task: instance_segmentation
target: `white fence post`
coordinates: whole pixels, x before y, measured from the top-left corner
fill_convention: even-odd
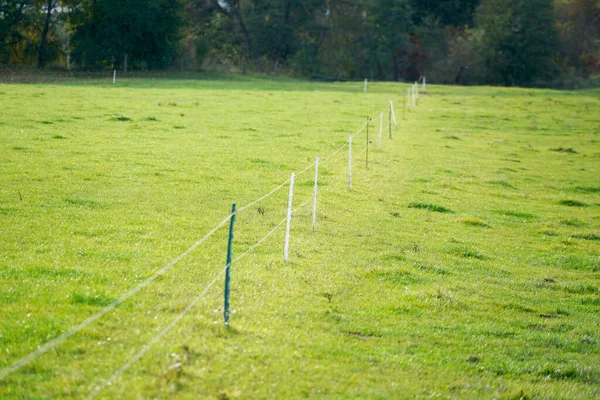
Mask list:
[[[312,223],[313,230],[316,230],[317,218],[317,202],[318,182],[319,162],[319,158],[317,155],[316,159],[315,166],[314,191],[313,200],[313,225]]]
[[[286,233],[284,251],[284,261],[288,262],[289,251],[289,247],[290,231],[292,214],[293,194],[295,175],[296,174],[292,173],[290,181],[289,199],[288,206]]]
[[[364,93],[367,93],[367,87],[368,81],[366,78],[364,81]]]
[[[426,78],[424,75],[423,77],[422,92],[425,93],[426,93]]]
[[[348,190],[352,190],[352,135],[350,135],[349,140],[349,145],[348,164]]]
[[[113,86],[116,82],[116,69],[114,69],[113,74]]]
[[[393,101],[391,99],[390,102],[390,111],[392,114],[392,119],[394,123],[395,128],[397,128],[397,122],[393,105]]]
[[[419,97],[418,82],[415,82],[415,91],[417,103],[418,104]]]

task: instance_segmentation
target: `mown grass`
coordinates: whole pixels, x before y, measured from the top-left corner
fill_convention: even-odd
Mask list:
[[[367,170],[364,161],[364,135],[356,138],[353,191],[346,190],[346,150],[321,163],[318,225],[312,231],[310,203],[312,169],[297,177],[290,261],[284,264],[282,229],[233,266],[231,330],[223,327],[221,279],[198,305],[142,357],[101,392],[99,398],[426,398],[592,398],[600,396],[597,317],[600,270],[598,164],[600,157],[599,91],[564,92],[493,88],[457,88],[430,86],[418,109],[406,111],[396,102],[399,126],[378,151],[374,140]],[[369,94],[362,93],[362,83],[330,84],[256,78],[173,80],[160,78],[120,80],[114,88],[108,79],[70,80],[62,84],[2,85],[0,101],[0,283],[4,295],[0,296],[0,369],[5,368],[114,301],[173,260],[228,215],[232,203],[249,204],[310,165],[317,154],[324,157],[338,149],[369,115],[376,117],[407,88],[396,84],[371,84]],[[139,293],[50,351],[0,381],[0,398],[85,398],[147,344],[186,307],[224,267],[227,229],[222,229]],[[250,248],[284,218],[287,205],[287,187],[237,216],[234,256]]]

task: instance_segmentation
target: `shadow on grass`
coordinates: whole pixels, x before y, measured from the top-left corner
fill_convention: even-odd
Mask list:
[[[437,204],[418,202],[411,202],[408,206],[408,208],[423,209],[429,211],[441,213],[453,213],[455,212],[451,210],[442,206],[436,205]]]

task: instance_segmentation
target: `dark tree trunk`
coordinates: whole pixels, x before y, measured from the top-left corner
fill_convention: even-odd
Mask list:
[[[464,76],[465,70],[469,70],[467,66],[461,66],[456,76],[455,81],[456,85],[460,85],[464,83]]]
[[[42,33],[41,38],[41,42],[38,57],[38,68],[43,68],[45,65],[47,60],[46,59],[47,38],[50,26],[51,14],[53,7],[53,3],[52,5],[53,0],[47,0],[47,9],[46,16]]]
[[[260,73],[264,73],[264,68],[260,59],[256,53],[254,49],[254,45],[252,40],[247,29],[243,20],[241,6],[238,1],[237,6],[232,7],[232,11],[237,22],[240,30],[247,45],[250,56],[254,59],[258,69]]]
[[[281,53],[279,49],[277,49],[276,52],[274,59],[274,66],[273,64],[274,73],[277,74],[279,66],[280,60],[280,53]]]
[[[398,81],[400,80],[400,76],[399,61],[397,52],[395,52],[393,58],[393,79],[394,81]]]
[[[274,72],[277,74],[280,63],[281,57],[286,57],[289,50],[288,47],[288,43],[289,37],[288,33],[291,29],[288,29],[290,22],[291,5],[291,1],[289,0],[285,2],[284,18],[283,22],[284,30],[280,43],[276,50],[274,58]]]
[[[234,18],[245,42],[251,57],[254,59],[260,73],[264,72],[263,65],[255,51],[253,42],[243,20],[241,8],[240,0],[232,1],[228,1],[225,5],[218,0],[212,0],[212,4],[215,8],[217,10],[230,18]]]

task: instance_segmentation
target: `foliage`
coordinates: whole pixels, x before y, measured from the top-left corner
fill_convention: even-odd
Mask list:
[[[32,0],[13,1],[7,0],[2,0],[0,3],[0,63],[23,64],[30,63],[37,58],[38,48],[36,41],[37,32],[40,26],[40,15],[35,10],[39,3]]]
[[[247,67],[261,73],[294,73],[300,76],[329,80],[357,79],[414,81],[427,74],[431,81],[462,84],[551,85],[568,86],[600,75],[600,6],[596,0],[439,0],[173,0],[0,0],[0,63],[44,66],[55,62],[64,66],[69,55],[80,68],[121,68],[126,61],[131,69],[189,69],[212,68],[246,72]]]
[[[125,55],[133,68],[164,68],[172,62],[179,37],[181,3],[177,1],[161,0],[83,0],[81,7],[73,10],[73,24],[75,32],[73,38],[73,57],[77,62],[86,67],[109,66],[119,67],[123,65]]]
[[[443,24],[458,27],[468,25],[472,25],[474,13],[481,0],[411,0],[411,6],[414,11],[413,18],[418,25],[428,18],[438,19]]]
[[[600,3],[596,0],[556,0],[555,4],[558,26],[561,34],[562,54],[560,65],[564,74],[573,71],[577,71],[582,75],[586,76],[600,73]]]
[[[482,54],[482,44],[484,36],[484,32],[478,28],[450,29],[446,28],[441,31],[442,35],[433,35],[433,37],[442,36],[440,43],[444,44],[437,47],[441,47],[440,51],[446,51],[445,57],[436,57],[435,54],[431,57],[431,64],[426,73],[436,77],[434,78],[441,83],[452,84],[484,84],[485,80],[484,64],[485,60]],[[429,49],[433,46],[424,46]]]
[[[302,44],[302,38],[305,38],[310,30],[313,21],[320,15],[325,14],[325,3],[321,0],[253,0],[246,3],[243,11],[248,28],[258,55],[272,61],[274,70],[276,73],[281,62],[285,62],[298,52]]]
[[[478,27],[484,31],[482,50],[482,55],[485,61],[485,78],[488,83],[501,83],[505,85],[516,85],[531,84],[539,80],[547,80],[553,78],[556,74],[556,69],[553,63],[553,58],[557,55],[556,48],[558,33],[554,26],[554,17],[552,0],[513,0],[508,3],[504,0],[484,0],[478,9],[477,20]]]

